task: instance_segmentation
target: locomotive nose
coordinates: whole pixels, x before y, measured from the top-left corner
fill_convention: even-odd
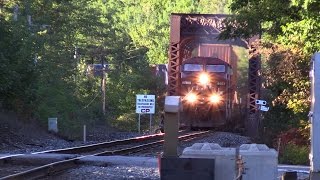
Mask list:
[[[199,76],[199,82],[201,85],[205,85],[209,84],[210,80],[209,75],[206,73],[201,73]]]

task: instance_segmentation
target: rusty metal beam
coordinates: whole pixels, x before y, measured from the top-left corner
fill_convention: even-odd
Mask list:
[[[180,75],[180,66],[181,62],[180,53],[181,55],[180,48],[180,40],[181,42],[180,36],[180,32],[181,16],[176,15],[172,15],[171,17],[170,36],[169,55],[168,74],[168,91],[167,91],[169,96],[176,95],[178,95],[178,93],[180,89],[180,83],[179,83],[181,78]]]
[[[249,59],[248,80],[248,110],[246,125],[247,133],[250,137],[257,138],[259,137],[259,132],[261,123],[260,120],[260,113],[258,109],[257,110],[256,100],[260,98],[261,80],[260,76],[261,62],[260,56],[259,54],[255,54]]]
[[[179,82],[181,81],[180,72],[180,48],[179,43],[171,43],[170,46],[169,68],[168,75],[168,95],[171,96],[175,95],[179,95],[178,93],[180,89],[180,84]]]
[[[223,21],[228,15],[216,14],[180,14],[182,18],[181,19],[181,35],[184,36],[206,36],[210,35],[211,37],[215,35],[215,37],[219,35],[224,26]]]

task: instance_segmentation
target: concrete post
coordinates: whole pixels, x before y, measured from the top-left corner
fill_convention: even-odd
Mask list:
[[[58,124],[57,119],[59,118],[48,118],[48,131],[56,133],[58,133],[58,127],[57,122]]]
[[[316,177],[319,178],[320,174],[320,135],[319,137],[320,131],[320,90],[319,92],[320,86],[320,53],[315,53],[314,57],[312,58],[311,65],[310,77],[311,81],[311,109],[309,115],[309,121],[311,125],[310,131],[311,143],[311,151],[309,155],[310,163],[311,179],[316,179]]]
[[[165,105],[164,110],[165,108],[164,128],[165,135],[164,136],[164,157],[178,157],[177,151],[178,141],[179,120],[179,115],[181,107],[180,98],[180,96],[166,96],[165,101]]]
[[[86,125],[83,125],[83,142],[85,145],[86,141]]]

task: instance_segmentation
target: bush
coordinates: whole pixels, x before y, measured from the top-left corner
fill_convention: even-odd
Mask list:
[[[127,113],[120,116],[115,120],[112,120],[111,123],[112,127],[116,128],[123,131],[129,131],[134,132],[132,131],[137,131],[137,118],[135,113]]]
[[[284,147],[284,148],[283,152],[280,154],[279,159],[279,163],[287,164],[302,165],[308,165],[309,163],[308,154],[309,156],[309,147],[307,146],[301,146],[290,143]]]
[[[109,121],[112,127],[117,129],[118,130],[123,131],[134,132],[138,132],[138,114],[134,113],[126,113],[124,114],[123,114],[114,119],[109,119]],[[143,115],[141,115],[140,120],[140,129],[142,133],[144,133],[149,132],[150,126],[150,116],[147,114]],[[157,114],[152,116],[152,125],[151,130],[152,132],[157,128],[159,127],[160,117],[161,116]]]
[[[309,160],[308,158],[310,143],[309,137],[310,131],[310,127],[308,123],[303,121],[300,121],[299,126],[301,127],[297,128],[292,128],[281,133],[275,138],[273,143],[273,147],[276,147],[279,151],[279,163],[305,165],[309,164]]]
[[[308,127],[302,127],[298,128],[292,128],[279,134],[276,139],[276,140],[281,139],[281,146],[283,146],[290,143],[293,144],[300,146],[305,146],[309,145],[310,141],[309,140],[309,133],[310,131]]]

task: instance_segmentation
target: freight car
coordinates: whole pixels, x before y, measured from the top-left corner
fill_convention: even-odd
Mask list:
[[[233,76],[232,68],[228,63],[218,58],[210,57],[193,57],[183,61],[181,65],[181,90],[180,94],[182,98],[183,109],[180,125],[195,128],[205,128],[220,127],[231,124],[232,105],[234,97],[234,85],[232,82],[232,74]]]

